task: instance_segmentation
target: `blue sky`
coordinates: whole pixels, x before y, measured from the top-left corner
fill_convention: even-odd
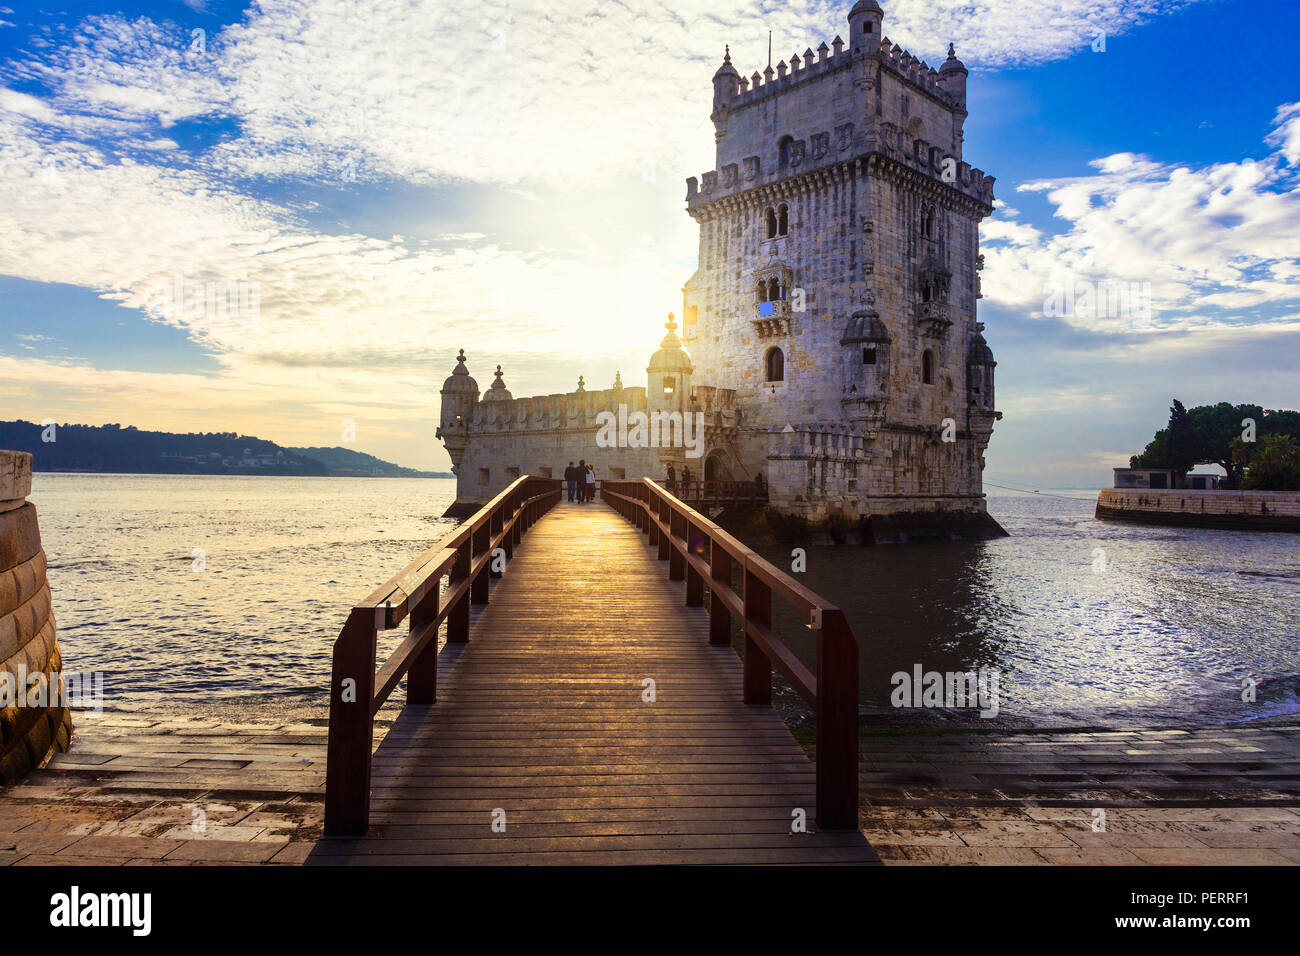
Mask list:
[[[844,32],[848,2],[634,6],[603,0],[556,4],[321,0],[17,4],[0,0],[0,192],[14,200],[0,203],[0,396],[6,417],[248,432],[290,444],[339,444],[343,418],[357,422],[357,448],[410,466],[447,467],[433,435],[439,387],[462,346],[482,387],[499,361],[514,395],[544,394],[638,375],[695,264],[696,228],[682,210],[683,180],[711,166],[710,78],[726,42],[742,74],[764,66],[769,28],[778,59]],[[1000,423],[987,456],[989,480],[1035,487],[1096,487],[1162,423],[1173,395],[1189,405],[1226,399],[1297,408],[1300,346],[1300,86],[1294,79],[1299,6],[1282,0],[973,0],[883,0],[886,35],[935,64],[952,39],[971,72],[965,158],[998,178],[999,208],[981,232],[986,262],[980,316],[998,360]],[[1098,313],[1044,314],[1046,291],[1064,282],[1149,284],[1151,315],[1142,325]],[[184,308],[169,291],[197,285],[245,308]]]

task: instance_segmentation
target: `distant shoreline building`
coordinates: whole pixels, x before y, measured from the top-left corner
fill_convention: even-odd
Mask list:
[[[732,65],[728,49],[713,79],[716,168],[687,180],[686,210],[700,227],[699,266],[683,288],[681,337],[671,316],[665,338],[647,366],[647,387],[625,387],[619,377],[610,389],[513,399],[500,372],[481,398],[462,354],[443,388],[439,436],[453,459],[461,510],[489,499],[521,473],[560,475],[569,460],[594,462],[598,477],[662,477],[668,464],[709,479],[764,479],[774,511],[812,524],[845,521],[945,535],[1003,534],[985,510],[981,471],[995,420],[993,356],[975,316],[981,266],[977,226],[992,211],[994,179],[963,161],[967,71],[950,44],[947,60],[936,70],[882,36],[883,12],[875,0],[859,0],[848,15],[849,42],[838,37],[746,78]],[[701,417],[704,438],[698,460],[677,447],[609,448],[597,443],[598,418],[620,407]]]

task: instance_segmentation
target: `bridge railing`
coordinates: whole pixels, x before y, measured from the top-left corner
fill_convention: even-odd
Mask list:
[[[446,621],[448,642],[468,642],[471,604],[487,604],[490,577],[499,577],[523,534],[561,498],[561,481],[524,475],[519,478],[466,521],[354,606],[333,648],[327,762],[324,831],[326,835],[364,834],[368,828],[374,716],[405,675],[408,704],[432,704],[436,702],[438,631]],[[397,627],[403,619],[409,619],[409,632],[385,662],[376,669],[377,631]],[[445,594],[442,587],[444,577],[449,578]]]
[[[730,645],[732,621],[739,622],[744,637],[743,699],[746,704],[770,705],[773,665],[812,708],[816,717],[816,819],[822,829],[857,829],[858,796],[858,646],[842,610],[820,597],[650,479],[601,481],[601,494],[606,502],[648,536],[660,559],[668,562],[669,579],[686,581],[686,606],[704,607],[708,588],[709,644]],[[816,638],[816,670],[812,673],[772,631],[772,601],[775,596],[794,608],[806,621]],[[742,589],[738,594],[733,585],[733,565],[742,571]]]
[[[767,496],[765,487],[754,481],[714,480],[692,478],[686,481],[680,478],[673,482],[664,480],[657,483],[684,502],[707,505],[712,504],[756,504],[766,502]]]

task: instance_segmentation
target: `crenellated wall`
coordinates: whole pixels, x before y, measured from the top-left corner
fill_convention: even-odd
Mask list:
[[[55,752],[67,751],[72,731],[71,714],[65,706],[26,706],[26,689],[18,684],[20,674],[46,673],[55,686],[61,686],[62,660],[56,637],[50,590],[46,577],[46,558],[42,549],[36,510],[26,499],[31,489],[32,455],[0,449],[0,670],[7,671],[18,702],[0,708],[0,785],[11,785],[32,769],[42,767]]]

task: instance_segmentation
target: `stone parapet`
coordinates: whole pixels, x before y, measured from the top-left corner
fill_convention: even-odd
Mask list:
[[[1300,492],[1166,489],[1102,489],[1099,494],[1096,510],[1096,518],[1166,525],[1244,530],[1300,532]]]

